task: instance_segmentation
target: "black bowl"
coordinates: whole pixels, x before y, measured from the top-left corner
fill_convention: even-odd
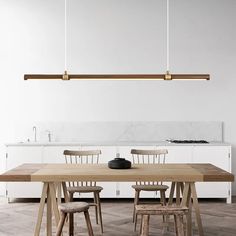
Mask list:
[[[131,168],[131,162],[127,160],[126,160],[123,158],[115,158],[115,159],[108,162],[108,167],[112,169],[127,169]]]

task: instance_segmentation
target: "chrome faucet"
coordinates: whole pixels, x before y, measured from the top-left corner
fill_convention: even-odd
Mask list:
[[[52,134],[51,134],[50,130],[46,130],[46,131],[48,134],[48,141],[51,142],[51,138]]]
[[[37,130],[36,126],[33,126],[34,138],[34,142],[37,142]]]

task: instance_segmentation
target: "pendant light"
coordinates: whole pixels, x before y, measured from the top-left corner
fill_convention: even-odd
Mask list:
[[[171,74],[170,71],[170,9],[169,11],[170,7],[169,0],[166,0],[166,68],[165,80],[210,80],[210,75],[208,74]]]
[[[31,80],[38,79],[43,80],[52,79],[71,80],[69,79],[88,80],[144,80],[169,80],[167,81],[174,80],[210,80],[210,74],[171,74],[170,71],[169,55],[170,55],[169,49],[170,41],[169,33],[170,29],[169,25],[169,0],[166,0],[166,41],[167,39],[166,50],[167,57],[166,66],[166,74],[68,74],[67,71],[67,0],[64,0],[64,11],[65,9],[64,16],[64,65],[65,67],[64,74],[24,74],[24,80]]]
[[[64,69],[65,67],[64,73],[62,77],[63,80],[69,80],[69,75],[67,73],[67,0],[64,0]]]

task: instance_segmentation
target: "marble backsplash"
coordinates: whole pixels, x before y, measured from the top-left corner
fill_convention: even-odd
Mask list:
[[[49,122],[32,124],[20,124],[13,128],[11,141],[28,141],[26,140],[34,141],[33,126],[37,126],[37,142],[48,142],[48,131],[50,131],[51,137],[51,141],[58,142],[77,142],[96,141],[127,142],[131,141],[136,142],[144,142],[163,141],[167,139],[203,139],[208,141],[223,142],[223,122],[219,122],[215,121],[211,122],[169,122],[166,121],[162,122],[158,121],[148,122],[109,122],[90,122],[68,123]]]

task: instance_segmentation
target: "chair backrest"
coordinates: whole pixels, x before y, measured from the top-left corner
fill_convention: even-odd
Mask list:
[[[101,150],[88,150],[80,151],[68,150],[64,150],[63,155],[64,153],[65,161],[68,164],[80,164],[78,165],[87,164],[98,164],[99,160],[99,157],[101,153]],[[69,187],[86,186],[96,186],[96,182],[92,181],[87,182],[83,181],[79,181],[81,182],[69,182]]]
[[[144,150],[132,149],[131,151],[133,162],[133,164],[165,164],[166,158],[167,153],[168,155],[168,150],[166,149],[148,150]],[[140,181],[135,183],[138,185],[158,185],[163,183],[161,181],[160,183],[156,181],[152,182],[144,182]]]

